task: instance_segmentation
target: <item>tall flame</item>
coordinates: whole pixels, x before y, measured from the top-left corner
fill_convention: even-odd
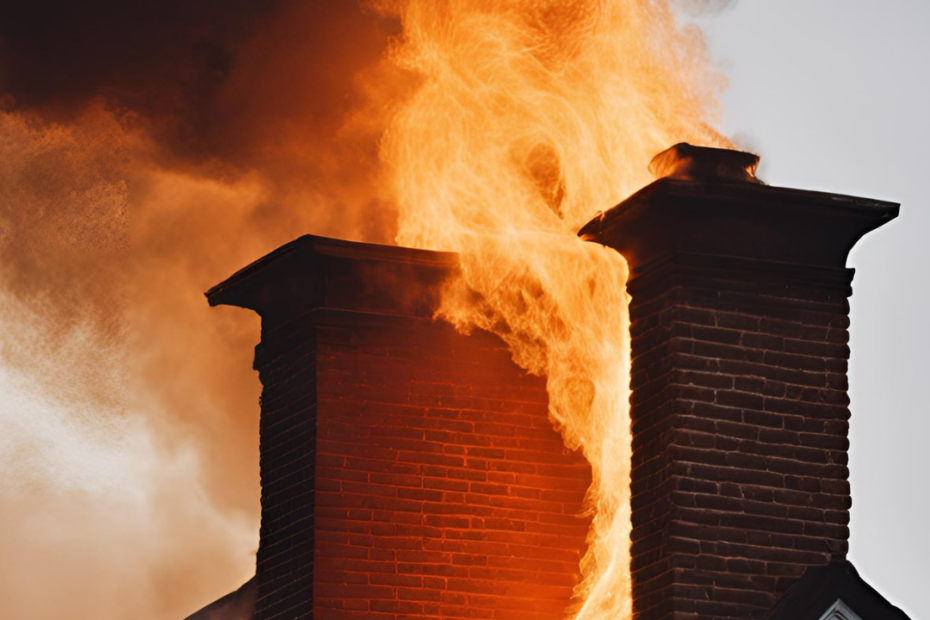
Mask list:
[[[582,619],[629,616],[629,494],[628,347],[624,260],[611,250],[583,243],[573,233],[590,218],[649,180],[644,165],[653,154],[678,141],[722,145],[723,141],[704,125],[719,81],[709,72],[698,32],[678,27],[667,0],[359,0],[250,2],[246,1],[168,3],[156,21],[145,3],[106,3],[58,12],[23,5],[0,22],[4,55],[0,77],[0,461],[6,474],[0,493],[0,616],[53,618],[65,604],[71,619],[179,617],[250,576],[258,521],[255,405],[260,387],[248,364],[255,317],[206,308],[200,293],[242,264],[304,232],[381,242],[394,237],[404,245],[458,251],[464,276],[449,286],[440,314],[462,328],[492,329],[509,343],[518,364],[548,379],[552,417],[570,447],[582,449],[592,465],[590,545],[572,613]]]
[[[580,448],[592,466],[593,479],[587,502],[594,518],[572,614],[578,619],[630,617],[630,464],[628,271],[624,259],[612,250],[582,242],[574,233],[589,219],[647,181],[645,165],[651,155],[680,140],[724,146],[728,143],[703,123],[712,105],[712,76],[707,73],[699,37],[678,27],[669,5],[651,0],[450,0],[403,0],[380,6],[400,17],[404,35],[392,52],[394,63],[420,77],[419,86],[399,109],[385,135],[381,151],[400,210],[399,244],[460,253],[463,277],[447,287],[440,314],[465,331],[476,327],[496,332],[509,344],[516,362],[533,373],[547,376],[551,418],[570,448]]]

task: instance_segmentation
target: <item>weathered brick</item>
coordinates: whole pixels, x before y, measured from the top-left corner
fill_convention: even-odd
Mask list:
[[[263,384],[261,424],[262,526],[257,563],[258,598],[255,618],[311,617],[347,620],[408,616],[498,618],[543,620],[561,618],[577,579],[589,522],[582,505],[592,472],[580,453],[568,450],[549,420],[545,378],[530,376],[515,365],[504,342],[488,333],[459,334],[450,325],[432,320],[443,281],[456,266],[449,257],[398,248],[376,249],[307,237],[247,269],[260,275],[235,276],[218,291],[223,303],[248,306],[262,314],[262,342],[256,349],[255,367]],[[675,334],[691,335],[686,320]],[[699,323],[700,311],[683,318]],[[446,594],[456,590],[468,593],[460,598]]]
[[[845,548],[848,490],[845,456],[848,419],[845,368],[848,347],[841,340],[847,323],[845,303],[836,303],[837,313],[810,311],[804,296],[821,303],[821,292],[799,288],[782,294],[774,286],[763,304],[734,280],[719,281],[726,293],[713,292],[717,281],[701,279],[702,290],[691,288],[685,276],[666,294],[660,287],[644,289],[664,302],[653,305],[645,291],[634,289],[632,333],[634,392],[631,402],[634,438],[633,496],[633,565],[634,603],[639,620],[659,620],[665,608],[703,618],[760,617],[807,565],[823,563]],[[647,355],[636,356],[643,330],[637,330],[637,321],[648,321]],[[685,315],[677,307],[701,313],[686,328],[669,324]]]

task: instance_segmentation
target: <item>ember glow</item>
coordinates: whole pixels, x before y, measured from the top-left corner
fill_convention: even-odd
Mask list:
[[[552,418],[570,447],[582,449],[593,467],[590,546],[571,613],[580,619],[629,617],[629,352],[625,261],[613,251],[578,240],[577,229],[651,179],[645,167],[651,156],[676,142],[728,146],[709,126],[719,79],[709,71],[699,33],[679,27],[667,2],[652,0],[382,0],[358,6],[340,2],[276,2],[261,10],[225,2],[217,12],[206,2],[172,22],[121,9],[53,25],[41,54],[30,50],[32,35],[0,72],[0,256],[0,386],[4,394],[0,463],[9,474],[0,491],[3,520],[0,607],[9,616],[52,617],[66,605],[74,619],[180,617],[241,584],[252,574],[257,533],[257,383],[249,363],[257,324],[243,312],[208,310],[200,293],[238,267],[304,232],[458,252],[464,276],[446,289],[441,316],[465,330],[482,327],[498,334],[511,346],[516,363],[548,379]],[[0,33],[5,45],[16,48],[16,34]],[[47,595],[61,590],[67,603]]]

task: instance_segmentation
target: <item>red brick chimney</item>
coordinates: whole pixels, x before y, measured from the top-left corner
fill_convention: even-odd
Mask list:
[[[846,556],[850,501],[847,462],[849,412],[847,391],[848,317],[853,270],[845,267],[847,254],[860,237],[897,216],[897,204],[838,195],[765,186],[753,177],[758,157],[733,151],[678,145],[654,159],[653,170],[664,176],[586,226],[579,235],[619,250],[630,263],[632,355],[632,564],[634,611],[638,620],[761,618],[806,569]]]
[[[582,506],[591,471],[581,455],[567,451],[549,420],[545,379],[529,376],[513,363],[504,342],[483,331],[466,336],[433,318],[442,283],[458,264],[452,255],[303,236],[241,271],[208,293],[209,303],[251,308],[262,316],[262,338],[254,359],[262,384],[260,436],[262,522],[257,565],[256,619],[373,620],[419,617],[504,618],[510,620],[561,620],[570,601],[589,524]]]
[[[580,455],[568,452],[549,422],[545,382],[518,369],[503,342],[487,332],[466,336],[433,319],[443,282],[457,267],[453,255],[303,236],[250,266],[207,293],[210,303],[248,307],[262,316],[262,338],[254,361],[264,387],[261,404],[262,524],[256,579],[200,614],[206,614],[233,607],[258,619],[370,620],[427,617],[560,620],[571,599],[589,523],[582,510],[591,470]],[[630,263],[632,354],[632,564],[634,611],[638,620],[764,618],[773,608],[776,618],[821,617],[827,608],[857,609],[862,617],[905,617],[860,580],[845,558],[849,533],[847,347],[852,270],[845,268],[846,255],[861,236],[897,216],[898,205],[859,198],[766,186],[753,177],[758,158],[746,153],[679,145],[657,156],[651,169],[663,177],[587,225],[580,235],[619,250]]]

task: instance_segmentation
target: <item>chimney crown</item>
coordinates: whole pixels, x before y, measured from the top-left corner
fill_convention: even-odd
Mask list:
[[[759,157],[748,153],[680,144],[659,154],[650,168],[663,176],[588,223],[578,233],[583,239],[600,243],[620,251],[630,264],[633,278],[660,259],[675,255],[696,255],[733,258],[826,268],[844,268],[848,252],[863,235],[898,216],[899,204],[851,196],[763,185],[751,173]]]
[[[668,177],[683,180],[727,180],[763,184],[755,175],[760,156],[750,153],[736,150],[696,146],[683,142],[675,145],[656,155],[650,162],[649,171],[657,177]]]

